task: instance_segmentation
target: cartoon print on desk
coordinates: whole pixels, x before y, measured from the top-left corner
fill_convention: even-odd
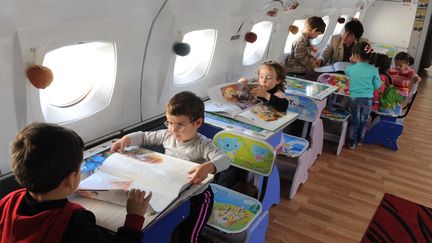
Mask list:
[[[261,147],[255,144],[253,144],[251,151],[254,156],[255,160],[255,161],[260,162],[267,157],[268,153],[269,153],[268,149]]]
[[[212,185],[212,189],[215,196],[213,210],[209,220],[212,226],[225,229],[229,232],[239,232],[243,229],[248,226],[254,217],[260,212],[261,208],[259,202],[243,197],[236,193],[234,194],[228,189],[224,189],[219,186]]]
[[[229,155],[231,154],[233,157],[237,151],[241,148],[242,144],[242,142],[239,142],[237,138],[233,138],[225,137],[226,138],[218,139],[219,150],[220,148],[221,150]]]
[[[301,96],[285,93],[285,96],[289,102],[288,110],[292,112],[299,113],[299,115],[298,119],[305,121],[312,122],[314,121],[317,115],[317,105],[315,101],[311,98],[303,96]]]

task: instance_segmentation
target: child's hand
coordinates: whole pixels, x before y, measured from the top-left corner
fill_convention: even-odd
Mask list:
[[[422,80],[420,76],[419,75],[415,75],[413,78],[414,82],[417,83],[418,83]]]
[[[216,171],[216,169],[212,162],[207,162],[197,166],[188,172],[189,175],[193,174],[190,181],[193,184],[198,184],[202,182],[207,177],[209,173],[215,173]]]
[[[268,100],[269,100],[271,95],[268,93],[266,89],[261,86],[251,89],[250,94],[256,97],[262,97]]]
[[[147,193],[147,197],[145,191],[142,191],[138,189],[132,189],[128,192],[127,196],[128,196],[127,200],[126,207],[127,214],[133,214],[137,215],[144,216],[149,204],[149,202],[152,196],[151,192]]]
[[[241,83],[245,84],[249,82],[248,81],[246,78],[241,78],[237,81],[240,83]]]
[[[129,146],[131,142],[129,137],[127,136],[123,136],[121,139],[113,143],[111,147],[110,152],[113,153],[117,151],[122,152],[123,152],[125,147]]]

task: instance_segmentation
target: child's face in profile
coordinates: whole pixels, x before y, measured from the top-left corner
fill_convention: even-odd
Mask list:
[[[309,37],[309,39],[314,39],[323,33],[317,30],[318,29],[314,29],[310,32]]]
[[[409,66],[409,65],[406,61],[402,60],[395,60],[395,66],[397,70],[406,70]]]
[[[266,91],[270,90],[280,83],[280,80],[277,80],[277,76],[276,71],[268,66],[265,65],[261,67],[258,72],[258,79],[259,83]]]
[[[197,131],[200,126],[203,123],[202,118],[200,118],[196,120],[191,122],[188,116],[184,115],[180,115],[176,116],[166,113],[167,123],[167,128],[177,141],[184,142],[188,141],[196,137],[197,135]]]

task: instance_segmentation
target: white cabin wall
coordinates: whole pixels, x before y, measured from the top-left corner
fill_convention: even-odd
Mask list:
[[[1,79],[0,99],[4,105],[0,119],[0,129],[2,138],[0,142],[0,169],[3,175],[11,170],[8,161],[9,143],[18,131],[26,125],[36,121],[45,121],[40,109],[38,95],[39,91],[30,84],[25,76],[25,70],[28,64],[33,63],[33,54],[29,51],[32,46],[36,49],[36,64],[41,64],[44,54],[49,51],[63,45],[75,44],[81,41],[95,41],[103,40],[115,42],[117,49],[117,65],[116,82],[113,95],[109,106],[89,117],[76,121],[62,124],[75,130],[87,142],[110,134],[137,123],[141,122],[140,111],[140,88],[142,65],[145,44],[147,40],[150,24],[161,5],[160,1],[154,0],[140,1],[130,1],[126,4],[116,1],[103,0],[87,2],[82,0],[72,1],[57,1],[51,0],[26,2],[22,1],[9,0],[2,2],[0,41],[0,47],[3,62],[0,67]]]
[[[397,2],[393,1],[384,1],[377,1],[371,5],[363,18],[363,23],[365,31],[364,35],[372,42],[377,43],[383,43],[395,46],[401,48],[408,48],[410,41],[417,5],[413,3],[409,5],[405,5],[400,1]]]

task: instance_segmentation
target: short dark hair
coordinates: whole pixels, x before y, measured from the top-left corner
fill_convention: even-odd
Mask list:
[[[166,108],[166,112],[171,115],[175,116],[184,115],[188,116],[190,121],[194,121],[200,118],[204,118],[204,104],[200,97],[199,97],[192,92],[188,91],[184,91],[179,93],[178,93],[171,98],[168,103]]]
[[[80,136],[72,130],[54,124],[44,123],[33,123],[22,129],[16,136],[11,144],[11,158],[10,160],[15,177],[19,184],[32,192],[39,193],[43,193],[48,192],[58,187],[63,180],[74,171],[78,171],[83,159],[83,153],[84,143]]]
[[[414,59],[409,53],[405,52],[399,52],[399,54],[398,52],[394,58],[396,62],[396,60],[399,60],[406,61],[409,65],[413,65],[414,63]]]
[[[344,31],[350,33],[354,34],[355,38],[358,40],[363,35],[364,31],[363,25],[362,25],[360,21],[356,19],[352,19],[352,20],[345,24],[344,29]]]
[[[266,66],[271,70],[275,70],[276,74],[276,79],[281,81],[277,86],[279,90],[284,91],[285,89],[285,81],[287,73],[287,71],[286,67],[282,64],[276,61],[266,61],[261,64],[260,68],[264,66]],[[259,72],[258,70],[258,74],[259,76]]]
[[[371,46],[369,43],[365,42],[362,41],[355,44],[354,45],[352,49],[352,54],[355,54],[359,56],[362,60],[366,60],[370,61],[373,60],[375,54],[374,54]]]
[[[378,53],[374,56],[373,64],[377,67],[380,74],[386,74],[388,69],[391,67],[391,58],[384,54]]]
[[[306,22],[306,26],[307,30],[313,31],[311,30],[316,29],[320,32],[323,33],[325,32],[326,25],[322,18],[320,17],[314,16],[309,18],[308,18]]]

